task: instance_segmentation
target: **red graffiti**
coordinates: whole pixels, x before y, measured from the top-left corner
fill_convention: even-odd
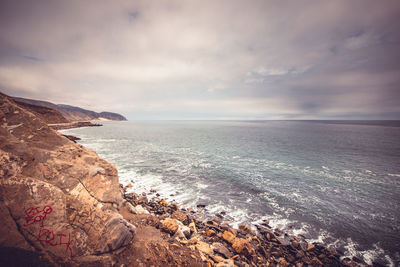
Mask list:
[[[33,224],[36,223],[40,223],[40,226],[43,227],[44,220],[46,219],[47,215],[51,213],[52,211],[52,207],[50,206],[44,206],[44,208],[40,210],[40,207],[32,207],[25,210],[25,218],[26,222],[24,225],[24,226],[28,226]]]
[[[38,207],[31,207],[25,210],[25,222],[24,226],[29,226],[39,222],[40,228],[37,237],[37,241],[46,243],[51,246],[61,246],[65,245],[65,252],[71,256],[69,257],[73,257],[72,250],[70,246],[71,245],[70,232],[68,235],[61,233],[55,235],[53,231],[49,230],[50,229],[43,228],[47,215],[51,214],[53,210],[51,206],[45,205],[42,210]]]
[[[56,235],[50,230],[45,228],[41,228],[39,232],[38,237],[38,241],[44,242],[52,246],[60,246],[65,245],[66,249],[65,252],[67,253],[69,252],[70,257],[73,257],[72,250],[70,246],[71,242],[70,235],[68,232],[68,241],[63,239],[67,237],[67,235],[61,233]],[[60,238],[57,240],[56,236]]]

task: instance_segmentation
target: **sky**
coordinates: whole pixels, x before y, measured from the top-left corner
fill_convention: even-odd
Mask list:
[[[131,120],[163,119],[400,119],[400,1],[340,0],[331,1],[309,0],[286,1],[228,0],[177,1],[149,0],[137,1],[25,0],[0,1],[0,91],[10,95],[50,101],[54,103],[70,104],[97,111],[111,111],[121,113]]]

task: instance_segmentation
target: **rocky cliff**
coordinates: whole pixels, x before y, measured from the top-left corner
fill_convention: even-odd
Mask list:
[[[100,112],[100,113],[73,106],[61,104],[54,104],[50,102],[23,98],[15,97],[13,99],[18,102],[32,105],[42,107],[49,108],[57,111],[61,113],[67,120],[72,121],[84,121],[102,119],[100,118],[111,120],[121,121],[125,121],[126,119],[125,117],[119,114],[110,112]]]
[[[98,157],[95,152],[72,142],[49,127],[47,123],[33,113],[15,103],[13,99],[0,93],[0,215],[2,219],[0,230],[0,266],[208,266],[224,267],[245,266],[356,266],[360,263],[365,264],[361,260],[345,258],[341,260],[337,254],[317,243],[310,243],[300,236],[290,236],[278,229],[272,229],[266,221],[256,226],[258,231],[254,232],[250,226],[242,225],[236,230],[223,222],[224,214],[216,214],[216,219],[204,221],[199,217],[204,206],[200,206],[198,210],[179,208],[176,203],[169,203],[164,199],[160,199],[156,191],[139,194],[130,190],[131,184],[122,189],[118,181],[117,171],[113,165]]]
[[[0,230],[0,247],[11,249],[10,257],[21,254],[33,260],[40,258],[40,262],[56,265],[68,263],[111,265],[111,254],[130,243],[135,233],[135,227],[124,219],[118,212],[122,202],[122,197],[115,167],[97,156],[95,152],[75,144],[48,127],[45,122],[13,101],[10,97],[0,94],[0,215],[3,221]]]

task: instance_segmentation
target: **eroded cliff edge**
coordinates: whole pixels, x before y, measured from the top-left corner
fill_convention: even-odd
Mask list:
[[[17,104],[6,95],[0,93],[0,215],[3,219],[0,229],[0,247],[13,248],[33,253],[44,261],[57,265],[67,263],[112,265],[112,252],[117,251],[130,243],[135,233],[135,227],[122,218],[118,211],[122,203],[122,198],[116,169],[113,165],[98,157],[95,152],[72,142],[48,127],[46,123]]]

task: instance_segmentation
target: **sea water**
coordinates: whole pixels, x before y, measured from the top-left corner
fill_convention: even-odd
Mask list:
[[[241,223],[254,225],[268,219],[272,228],[280,228],[291,234],[302,234],[312,242],[319,242],[348,256],[360,257],[370,264],[374,262],[386,265],[398,265],[400,257],[400,121],[394,121],[132,121],[128,122],[105,122],[103,127],[78,128],[62,131],[82,138],[79,143],[94,150],[102,157],[116,165],[119,172],[120,182],[125,185],[132,183],[132,190],[139,193],[155,189],[161,196],[169,201],[175,201],[185,207],[196,209],[199,204],[207,205],[201,212],[207,217],[223,212],[225,220],[235,227]]]

